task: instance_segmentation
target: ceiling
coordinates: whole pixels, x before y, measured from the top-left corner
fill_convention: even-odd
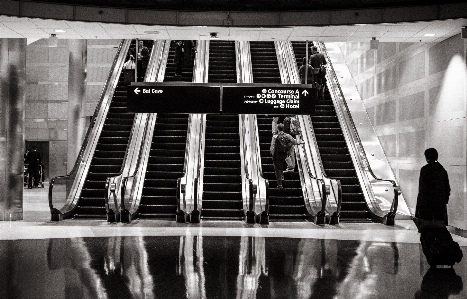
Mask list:
[[[210,32],[217,32],[220,40],[248,40],[252,41],[265,40],[288,40],[292,41],[317,40],[326,42],[347,41],[367,41],[374,37],[381,42],[438,42],[461,32],[461,28],[467,25],[467,19],[439,20],[426,22],[367,24],[328,26],[262,27],[225,27],[203,26],[162,26],[134,25],[56,20],[0,16],[0,38],[27,38],[29,42],[48,37],[52,34],[56,34],[58,38],[65,39],[128,39],[132,38],[149,39],[168,39],[197,40],[210,39]]]

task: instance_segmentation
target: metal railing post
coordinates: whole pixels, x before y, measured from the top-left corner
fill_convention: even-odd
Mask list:
[[[322,205],[321,209],[317,214],[315,218],[315,224],[320,225],[326,224],[326,211],[325,213],[327,200],[328,191],[326,186],[324,180],[320,179],[319,180],[321,184],[321,193]]]
[[[252,223],[256,223],[256,215],[254,211],[254,204],[256,192],[256,185],[253,184],[253,180],[251,179],[248,180],[249,184],[249,205],[246,217],[247,219],[247,223],[251,224]]]
[[[194,183],[194,201],[193,210],[191,214],[191,223],[200,223],[200,212],[198,209],[198,182],[199,178],[195,178]]]
[[[185,200],[186,186],[185,184],[181,184],[181,178],[178,178],[177,181],[177,192],[176,196],[177,200],[176,222],[181,223],[185,223],[186,221],[186,215],[185,211],[181,209],[181,202],[180,192],[183,196],[184,202]]]

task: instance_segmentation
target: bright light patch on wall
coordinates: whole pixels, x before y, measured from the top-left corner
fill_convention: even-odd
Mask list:
[[[428,33],[423,36],[428,37],[432,37],[436,35],[432,33]]]
[[[428,146],[437,148],[440,153],[445,157],[457,157],[462,156],[465,152],[464,147],[465,143],[464,136],[451,135],[456,131],[452,128],[459,124],[454,119],[465,116],[466,103],[465,102],[465,82],[467,82],[467,72],[465,66],[465,60],[459,55],[455,55],[450,61],[443,78],[437,97],[430,101],[430,112],[434,125],[429,131],[429,135],[427,139],[430,143]]]
[[[65,33],[66,31],[62,29],[56,29],[55,32],[60,33]]]

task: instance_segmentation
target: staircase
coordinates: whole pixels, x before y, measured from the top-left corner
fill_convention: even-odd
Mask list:
[[[76,208],[72,217],[77,218],[106,218],[105,199],[105,185],[107,177],[115,176],[119,174],[122,166],[129,140],[135,114],[126,112],[126,93],[127,95],[126,86],[123,81],[123,74],[121,74],[114,94],[112,100],[109,111],[102,130],[81,194]]]
[[[269,201],[270,199],[269,211],[271,220],[277,219],[283,221],[287,220],[294,221],[299,221],[307,218],[307,213],[302,192],[299,174],[297,171],[290,173],[285,173],[283,185],[285,189],[278,189],[272,159],[270,152],[270,147],[272,136],[272,116],[257,115],[258,129],[261,154],[262,168],[264,177],[269,180],[270,184]],[[250,46],[254,83],[281,83],[280,74],[274,44],[274,42],[250,42]]]
[[[174,219],[176,214],[177,202],[177,179],[183,176],[183,171],[185,160],[185,153],[188,124],[188,114],[158,113],[151,146],[149,159],[146,172],[142,196],[138,212],[138,218]],[[182,76],[175,78],[175,65],[174,61],[175,51],[175,41],[172,41],[170,46],[164,81],[175,81],[192,82],[194,60],[186,60],[182,68]]]
[[[326,175],[331,178],[340,180],[342,185],[342,208],[340,214],[340,220],[350,222],[371,222],[371,215],[367,207],[357,175],[339,122],[337,116],[330,94],[326,86],[323,100],[318,100],[316,104],[316,111],[312,118],[313,126],[321,157]],[[291,42],[295,53],[295,57],[305,57],[305,42]],[[299,66],[301,62],[297,59]]]
[[[201,218],[205,220],[242,220],[244,217],[242,195],[241,168],[240,151],[239,126],[239,120],[238,115],[223,115],[207,114],[206,119],[205,148],[204,161],[203,196]],[[234,42],[226,41],[210,41],[210,49],[209,82],[216,83],[233,83],[237,82],[236,74],[235,55],[235,46]]]

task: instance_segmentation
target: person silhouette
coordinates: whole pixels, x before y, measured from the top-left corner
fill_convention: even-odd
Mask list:
[[[30,190],[33,186],[33,178],[34,180],[34,187],[36,187],[37,188],[40,181],[40,172],[41,158],[40,154],[37,150],[37,146],[34,146],[32,151],[29,151],[26,157],[26,158],[28,165],[28,172],[29,176],[28,181],[28,187]]]
[[[444,168],[438,161],[438,154],[437,150],[433,148],[429,148],[424,153],[427,164],[421,168],[419,180],[419,189],[416,206],[415,217],[426,220],[442,220],[448,226],[447,206],[451,190],[447,172]]]
[[[446,299],[453,295],[459,294],[463,289],[463,284],[462,277],[456,274],[455,270],[453,268],[443,269],[439,269],[431,267],[426,273],[423,278],[421,285],[420,290],[415,293],[414,299]]]

